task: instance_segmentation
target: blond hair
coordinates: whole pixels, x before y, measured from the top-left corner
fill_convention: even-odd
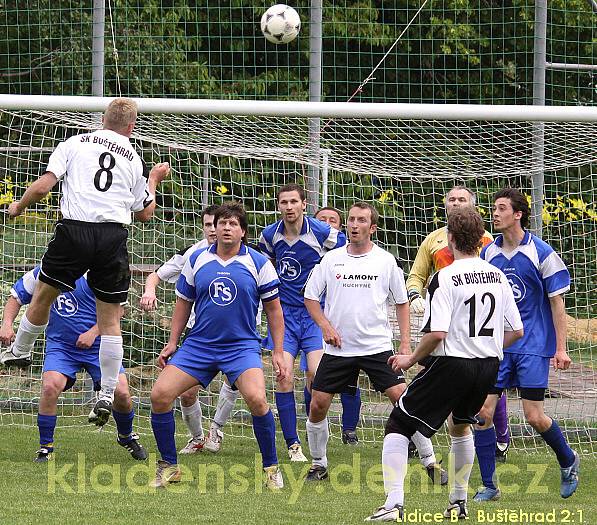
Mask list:
[[[103,122],[104,128],[119,132],[125,131],[130,124],[135,123],[137,116],[137,105],[132,99],[126,98],[116,98],[108,106],[104,114]]]

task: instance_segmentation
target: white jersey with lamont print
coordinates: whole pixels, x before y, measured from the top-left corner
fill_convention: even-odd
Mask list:
[[[403,304],[408,302],[403,271],[399,268],[393,255],[374,244],[372,250],[363,255],[350,255],[345,246],[327,253],[313,270],[306,284],[304,298],[320,301],[325,294],[325,315],[341,337],[342,343],[341,348],[324,343],[324,351],[328,354],[347,357],[369,355],[393,350],[392,331],[388,317],[388,305]]]
[[[512,331],[524,328],[515,302],[512,290],[503,271],[477,257],[456,260],[449,266],[442,269],[434,275],[428,287],[422,332],[438,331],[447,333],[446,337],[430,355],[466,358],[483,358],[496,357],[503,360],[503,341],[504,331]]]
[[[61,212],[64,218],[92,223],[110,222],[130,224],[132,219],[131,212],[141,211],[149,205],[153,199],[148,190],[146,168],[127,137],[110,130],[103,129],[91,133],[74,136],[59,144],[51,155],[46,171],[51,172],[62,182]]]

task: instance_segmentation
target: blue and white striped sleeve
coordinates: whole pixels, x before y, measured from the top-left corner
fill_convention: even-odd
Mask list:
[[[541,261],[540,259],[539,269],[545,288],[549,297],[557,296],[569,291],[571,282],[570,274],[563,261],[557,253],[551,249]]]
[[[339,247],[346,245],[346,237],[343,232],[339,231],[332,227],[329,227],[329,233],[323,244],[324,247],[328,250],[332,250]]]
[[[258,272],[258,278],[257,282],[258,292],[262,301],[267,302],[275,299],[279,296],[278,289],[280,283],[276,272],[273,265],[270,261],[266,261]]]
[[[262,232],[259,239],[258,244],[259,250],[263,253],[267,255],[270,259],[274,259],[275,255],[273,246],[264,234],[264,232]]]
[[[36,268],[28,272],[24,275],[16,282],[14,284],[10,292],[12,297],[14,297],[20,305],[26,305],[30,303],[35,289],[39,267]]]
[[[176,296],[189,302],[195,302],[197,296],[195,284],[195,275],[194,264],[197,258],[197,254],[193,254],[185,263],[176,285]]]

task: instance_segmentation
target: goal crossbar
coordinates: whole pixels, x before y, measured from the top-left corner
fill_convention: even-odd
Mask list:
[[[450,104],[363,103],[331,102],[231,100],[144,98],[135,99],[141,113],[191,114],[198,115],[216,115],[341,118],[369,118],[462,121],[514,121],[541,122],[597,122],[597,107],[575,106],[484,105]],[[108,97],[53,96],[33,95],[0,95],[0,109],[7,110],[102,112],[114,98]]]

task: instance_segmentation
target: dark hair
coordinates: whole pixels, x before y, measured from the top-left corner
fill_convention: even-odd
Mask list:
[[[246,241],[245,237],[248,230],[248,223],[246,213],[243,205],[238,202],[228,202],[230,203],[225,203],[217,207],[214,214],[214,225],[216,225],[220,219],[226,219],[235,218],[238,220],[241,227],[245,232],[245,235],[242,241]]]
[[[447,226],[448,232],[452,235],[455,246],[458,251],[468,255],[476,255],[483,244],[481,241],[485,231],[483,220],[477,210],[471,207],[466,207],[462,208],[457,208],[452,211],[448,217],[448,222]]]
[[[292,184],[287,184],[281,187],[278,192],[277,196],[277,200],[279,201],[281,192],[282,193],[296,191],[298,192],[301,201],[306,201],[306,195],[305,191],[303,187],[297,184],[291,183]]]
[[[366,210],[370,210],[371,216],[371,225],[377,225],[379,220],[379,214],[375,208],[375,207],[368,203],[364,202],[356,202],[351,206],[349,210],[356,207],[362,209]]]
[[[469,188],[463,185],[457,185],[452,188],[446,193],[446,198],[453,191],[457,191],[462,190],[467,191],[471,199],[473,205],[477,204],[476,203],[476,193]]]
[[[315,214],[314,216],[316,219],[320,212],[326,211],[330,211],[334,212],[338,215],[340,224],[341,227],[343,224],[343,219],[342,215],[340,211],[334,207],[328,206],[320,208]]]
[[[216,212],[220,206],[221,205],[211,205],[206,207],[206,208],[202,210],[201,215],[202,221],[206,215],[215,215]]]
[[[529,223],[530,209],[528,201],[525,195],[519,189],[507,187],[509,188],[504,188],[496,192],[493,197],[494,204],[497,199],[504,198],[509,199],[514,212],[522,212],[521,220],[520,220],[522,228],[527,228]]]

